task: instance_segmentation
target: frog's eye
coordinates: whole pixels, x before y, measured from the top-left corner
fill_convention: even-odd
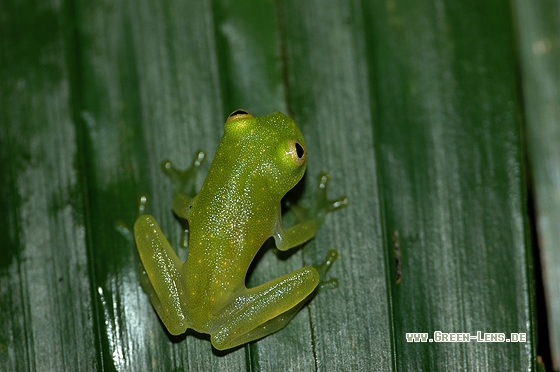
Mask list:
[[[303,164],[305,160],[306,153],[304,147],[299,143],[295,141],[289,139],[288,144],[288,153],[293,161],[298,165],[298,166]]]
[[[239,119],[253,118],[253,117],[248,111],[240,109],[233,111],[228,117],[226,123]]]

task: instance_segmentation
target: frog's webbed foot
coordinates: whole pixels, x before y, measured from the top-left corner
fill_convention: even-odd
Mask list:
[[[327,186],[330,178],[328,173],[320,173],[318,176],[318,185],[312,202],[308,212],[310,217],[315,216],[322,216],[323,218],[327,214],[331,212],[347,206],[349,202],[347,197],[345,196],[340,197],[334,200],[329,200],[327,197]]]
[[[320,281],[318,287],[319,291],[326,289],[334,289],[338,287],[338,278],[332,278],[328,280],[324,279],[326,274],[332,266],[334,262],[338,257],[338,252],[333,249],[328,251],[325,259],[322,263],[313,265],[313,266],[318,272],[320,277]]]
[[[320,173],[318,176],[318,184],[311,199],[294,205],[288,205],[293,214],[298,222],[302,222],[309,219],[317,218],[322,222],[328,213],[339,209],[345,207],[349,204],[347,196],[343,196],[333,200],[327,199],[327,186],[330,178],[328,173]]]
[[[172,161],[167,160],[162,163],[162,168],[165,173],[173,181],[173,200],[172,209],[177,216],[183,219],[188,219],[192,205],[193,199],[196,193],[196,176],[205,157],[205,153],[202,151],[198,151],[192,164],[188,169],[182,171],[175,168],[171,162]]]
[[[312,204],[309,210],[310,214],[317,216],[323,220],[328,213],[348,206],[349,202],[345,195],[333,200],[327,199],[327,186],[329,181],[329,177],[328,173],[320,173],[318,176],[318,186],[316,190]],[[320,264],[312,265],[319,272],[320,278],[320,282],[318,286],[318,292],[327,289],[334,289],[338,287],[338,278],[325,279],[326,274],[332,266],[334,262],[338,257],[338,252],[332,249],[327,252],[325,260]]]
[[[324,221],[327,214],[344,207],[348,205],[348,199],[345,195],[334,200],[327,199],[327,186],[329,179],[328,173],[320,173],[318,179],[318,186],[311,201],[306,204],[296,205],[292,207],[293,212],[299,223],[284,230],[280,223],[274,236],[276,243],[278,249],[283,251],[302,244],[311,239]]]
[[[179,170],[175,168],[170,160],[165,160],[161,165],[164,172],[173,182],[174,195],[181,194],[192,197],[196,194],[196,178],[198,171],[206,156],[203,151],[198,151],[195,156],[195,158],[190,167],[184,170]]]

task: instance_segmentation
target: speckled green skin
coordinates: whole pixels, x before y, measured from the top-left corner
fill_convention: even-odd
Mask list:
[[[189,196],[199,164],[204,155],[200,153],[190,169],[182,172],[173,168],[170,162],[164,163],[165,172],[175,181],[174,211],[178,216],[187,220],[189,225],[189,250],[186,262],[182,263],[164,236],[153,216],[145,214],[140,216],[135,223],[134,232],[139,254],[146,273],[143,286],[159,316],[171,334],[181,334],[191,327],[199,332],[210,334],[213,346],[220,350],[228,349],[265,336],[285,326],[315,290],[321,281],[320,270],[323,275],[337,256],[332,250],[325,263],[317,267],[308,266],[257,287],[249,289],[245,287],[245,278],[250,264],[265,241],[273,235],[278,249],[285,250],[297,246],[312,238],[328,212],[347,205],[346,197],[331,202],[326,199],[326,175],[321,176],[318,195],[313,212],[298,224],[283,231],[280,210],[280,200],[303,176],[306,166],[305,142],[301,133],[293,120],[279,112],[256,118],[244,111],[238,110],[229,117],[208,174],[199,193],[193,197]]]

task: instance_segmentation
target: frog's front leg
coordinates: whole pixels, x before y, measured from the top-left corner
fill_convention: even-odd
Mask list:
[[[282,219],[280,214],[278,218],[277,230],[274,236],[277,248],[283,251],[302,244],[311,239],[324,221],[325,218],[328,213],[344,207],[348,205],[348,198],[344,196],[334,200],[327,199],[327,186],[329,179],[328,173],[321,173],[318,178],[318,186],[312,204],[308,209],[304,211],[304,215],[301,222],[291,227],[284,230],[282,227]]]
[[[181,272],[182,263],[160,229],[153,216],[144,214],[137,219],[134,225],[134,234],[138,250],[148,281],[143,287],[160,318],[170,333],[176,335],[184,333],[189,325],[189,320],[186,316],[187,312],[186,306],[182,300],[185,296],[186,290],[184,281]]]
[[[318,285],[320,280],[318,271],[313,267],[308,266],[262,285],[246,290],[221,312],[221,316],[225,317],[225,321],[219,329],[211,334],[211,340],[214,347],[219,350],[225,350],[263,337],[277,331],[285,326],[296,314],[313,292]]]

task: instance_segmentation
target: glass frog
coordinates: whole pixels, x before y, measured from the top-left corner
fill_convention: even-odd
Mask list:
[[[289,228],[282,228],[281,198],[300,181],[306,169],[306,145],[299,129],[291,118],[279,112],[255,118],[248,111],[236,110],[227,118],[223,134],[207,176],[198,194],[193,195],[196,173],[204,157],[204,153],[199,152],[192,166],[185,171],[177,171],[169,161],[163,163],[164,172],[174,180],[175,188],[172,209],[179,218],[187,220],[189,228],[187,260],[182,262],[165,237],[153,216],[143,213],[134,224],[134,235],[144,271],[143,286],[163,323],[172,335],[183,334],[189,327],[200,333],[210,333],[212,345],[219,350],[229,349],[266,336],[284,327],[321,285],[329,285],[323,277],[336,258],[336,251],[329,251],[324,264],[304,267],[267,283],[248,289],[245,282],[248,269],[253,259],[265,241],[272,236],[278,249],[282,251],[298,246],[312,238],[322,223],[327,213],[348,205],[346,196],[333,201],[326,199],[327,174],[320,175],[319,184],[312,207],[306,211],[300,222]]]

